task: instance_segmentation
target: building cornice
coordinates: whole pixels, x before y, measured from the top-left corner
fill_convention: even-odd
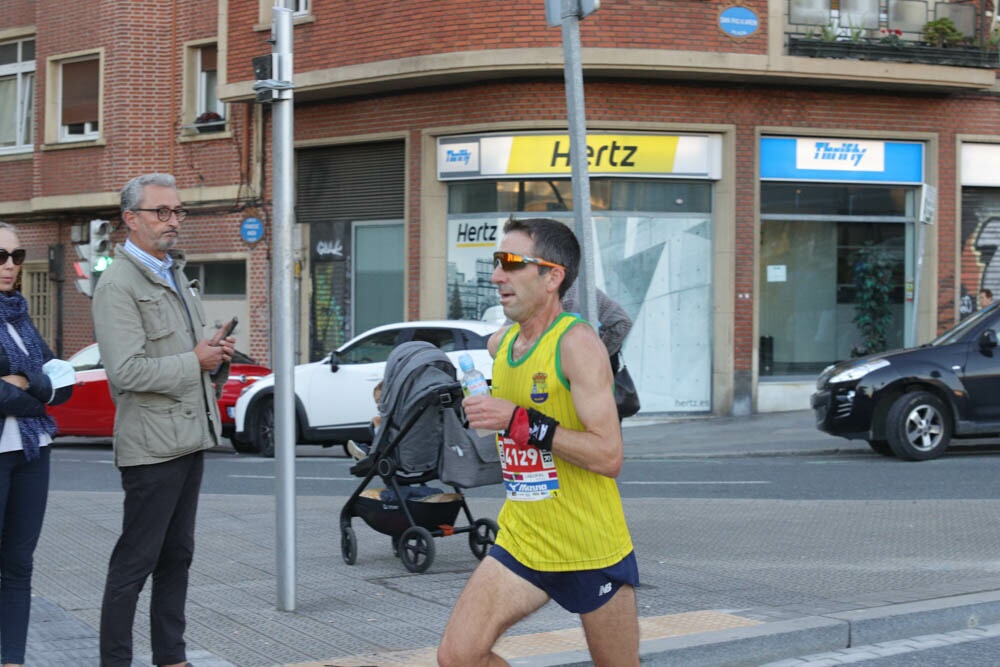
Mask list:
[[[589,48],[582,51],[583,72],[587,78],[629,78],[656,81],[672,80],[862,88],[940,93],[992,89],[996,83],[996,71],[985,69],[905,63],[788,56],[646,49]],[[296,100],[327,99],[440,85],[451,85],[514,78],[563,76],[563,54],[560,48],[504,49],[445,53],[389,60],[332,68],[297,72],[294,79]],[[229,102],[253,100],[252,81],[247,80],[219,86],[220,97]]]
[[[117,211],[120,206],[120,192],[92,192],[35,197],[27,200],[9,201],[0,201],[0,218],[7,216],[38,216],[48,214],[60,214],[84,212],[88,211],[99,212]],[[193,208],[223,202],[231,203],[239,198],[240,188],[237,184],[221,186],[186,188],[180,190],[181,200],[188,206]]]

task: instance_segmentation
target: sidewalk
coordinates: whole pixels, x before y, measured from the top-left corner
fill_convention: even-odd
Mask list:
[[[994,525],[1000,501],[819,501],[664,499],[625,500],[643,583],[638,595],[642,625],[644,665],[753,665],[860,644],[1000,622],[1000,567],[997,532],[981,528]],[[338,515],[345,498],[300,497],[297,502],[296,611],[278,612],[274,548],[274,498],[248,495],[202,495],[188,606],[188,658],[197,667],[337,667],[433,665],[436,645],[457,596],[476,563],[465,535],[435,539],[436,557],[428,573],[411,575],[392,554],[388,538],[355,519],[358,547],[357,564],[348,567],[341,558]],[[121,502],[119,493],[53,492],[36,559],[33,614],[27,660],[32,667],[98,665],[96,632],[106,561],[118,532]],[[737,418],[707,418],[630,424],[625,433],[627,457],[730,456],[739,453],[812,455],[836,451],[868,456],[868,445],[827,437],[815,431],[808,411]],[[498,649],[512,664],[529,666],[588,664],[577,619],[551,603],[509,632]],[[468,493],[474,517],[494,517],[502,501],[498,487]],[[135,626],[137,665],[148,665],[148,595],[143,593]]]

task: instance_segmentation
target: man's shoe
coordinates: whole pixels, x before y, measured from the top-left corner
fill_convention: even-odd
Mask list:
[[[356,461],[360,461],[368,456],[368,452],[352,440],[348,440],[345,446],[347,453],[353,457]]]

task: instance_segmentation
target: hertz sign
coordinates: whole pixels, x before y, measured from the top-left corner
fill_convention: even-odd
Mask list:
[[[628,176],[635,177],[719,179],[721,172],[721,137],[716,135],[680,135],[593,133],[587,135],[587,153],[590,176]],[[571,175],[569,136],[564,134],[542,134],[527,133],[512,135],[487,135],[444,137],[438,140],[438,180],[517,177],[550,177],[554,175]]]

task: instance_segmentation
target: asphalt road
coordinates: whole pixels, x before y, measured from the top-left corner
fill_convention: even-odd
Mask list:
[[[787,500],[923,500],[1000,499],[1000,456],[990,451],[979,449],[960,452],[930,462],[908,463],[867,453],[667,458],[626,461],[619,483],[624,498],[782,499]],[[54,450],[51,489],[69,491],[111,491],[120,488],[118,472],[113,467],[111,449],[105,446],[59,445]],[[207,453],[203,493],[270,495],[275,493],[274,460],[238,455],[223,447]],[[304,452],[296,459],[296,494],[303,496],[349,496],[361,481],[348,472],[352,462],[337,448],[312,453]],[[470,497],[503,497],[499,485],[468,491]]]

